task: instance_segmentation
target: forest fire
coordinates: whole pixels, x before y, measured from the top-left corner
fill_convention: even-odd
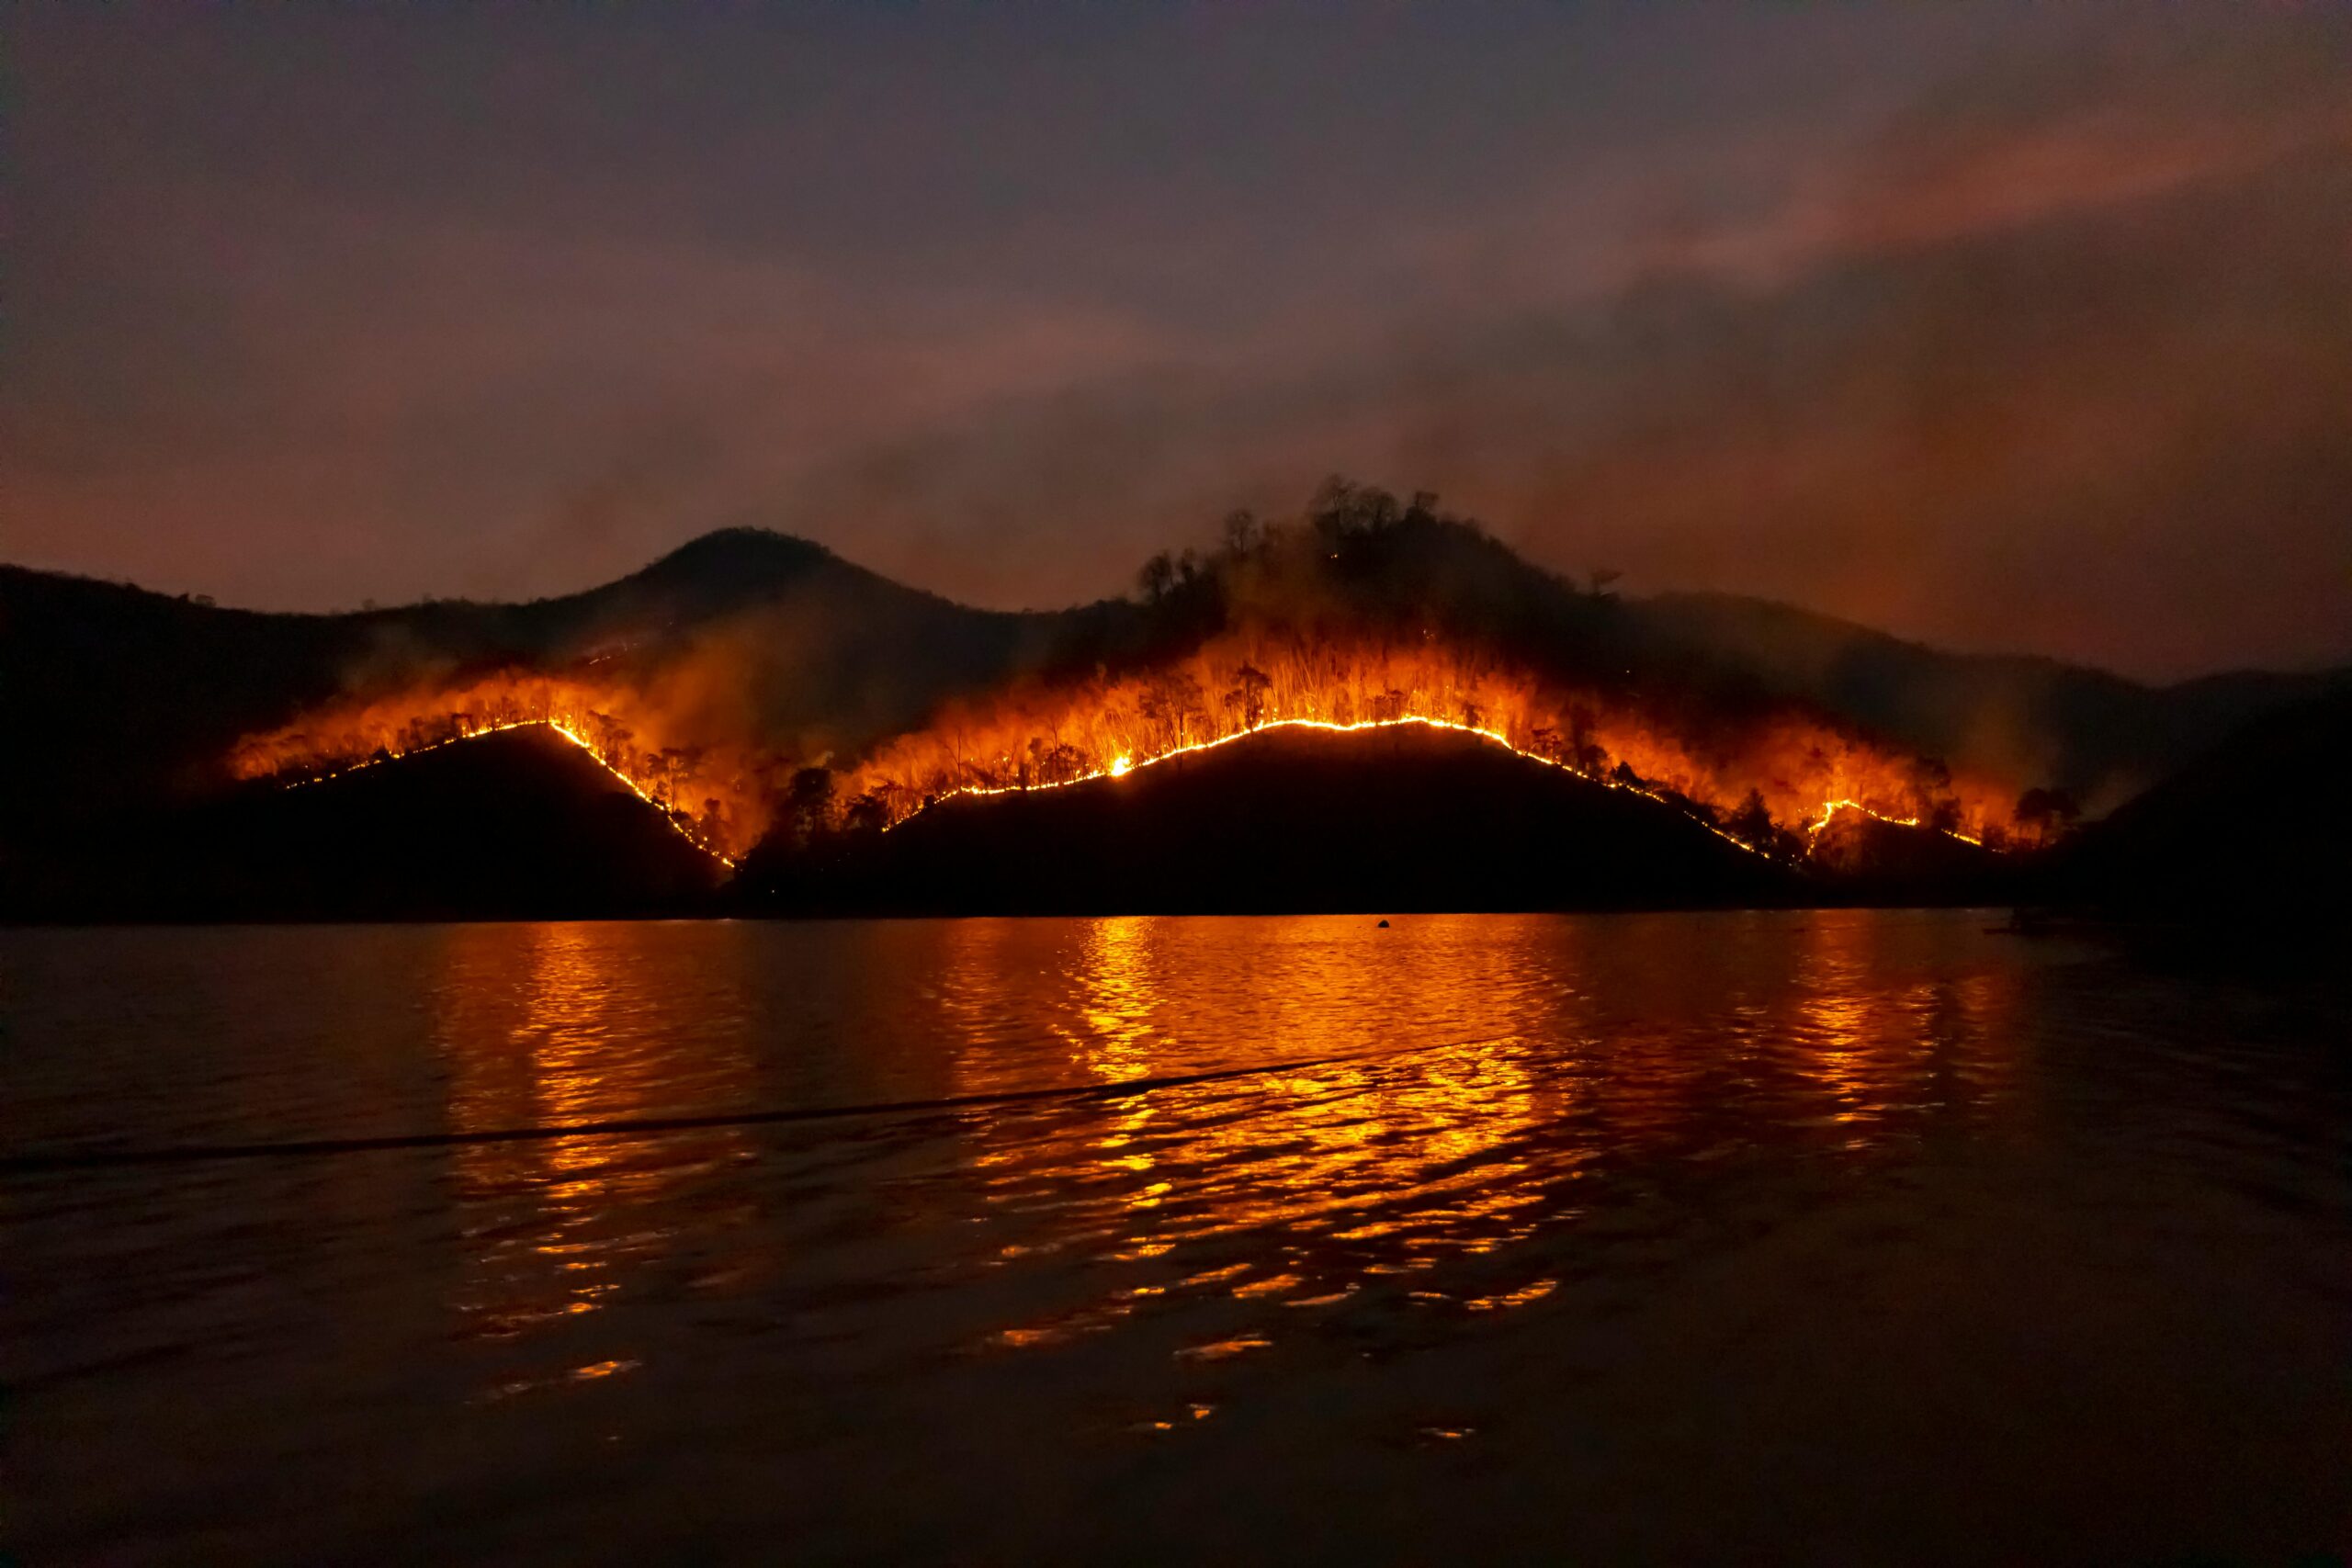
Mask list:
[[[1136,761],[1126,755],[1116,757],[1105,769],[1068,779],[1007,786],[967,785],[949,792],[945,798],[960,795],[990,795],[1048,789],[1102,779],[1125,777],[1138,769],[1218,749],[1250,737],[1286,730],[1300,730],[1351,734],[1406,728],[1420,728],[1464,734],[1500,746],[1521,757],[1576,773],[1605,787],[1626,790],[1671,804],[1668,794],[1605,776],[1588,775],[1561,760],[1521,750],[1498,732],[1446,721],[1409,716],[1342,724],[1308,719],[1274,719],[1261,723],[1257,728],[1188,745]],[[1726,841],[1752,852],[1767,852],[1764,846],[1751,843],[1702,818],[1702,825]]]
[[[1916,817],[1897,818],[1874,810],[1860,802],[1849,799],[1838,799],[1827,803],[1818,818],[1807,824],[1805,831],[1809,841],[1818,839],[1840,813],[1855,813],[1888,826],[1915,829],[1932,827],[1961,842],[1983,848],[1984,839],[1960,830],[1956,828],[1933,824]]]
[[[1740,847],[1792,864],[1812,857],[1834,822],[1869,820],[1996,851],[2042,843],[2071,817],[2053,793],[1962,773],[1764,688],[1737,669],[1679,660],[1647,643],[1599,577],[1590,591],[1532,570],[1470,522],[1439,513],[1427,494],[1409,502],[1334,479],[1295,523],[1231,515],[1214,556],[1156,557],[1140,574],[1141,601],[1108,602],[984,683],[936,686],[921,726],[881,738],[832,724],[788,730],[753,698],[740,654],[544,672],[522,668],[341,705],[238,743],[230,762],[238,776],[318,776],[500,728],[543,723],[583,748],[701,847],[733,863],[770,835],[787,852],[897,826],[940,801],[1111,780],[1272,729],[1349,732],[1407,725],[1459,732],[1602,786],[1656,800]],[[821,684],[834,676],[820,665],[798,677]]]
[[[1973,844],[2005,834],[2014,794],[1986,781],[1953,778],[1941,764],[1910,757],[1808,716],[1778,709],[1732,716],[1675,717],[1617,694],[1549,686],[1473,652],[1425,645],[1351,649],[1292,637],[1235,632],[1212,640],[1188,657],[1125,676],[1102,675],[1075,688],[1010,696],[984,711],[953,711],[927,728],[887,743],[842,780],[850,809],[887,828],[944,798],[1058,787],[1133,772],[1280,728],[1345,733],[1406,724],[1468,734],[1609,787],[1633,791],[1672,806],[1743,848],[1795,857],[1838,812],[1857,811],[1891,824],[1932,829]]]
[[[541,728],[581,749],[613,778],[648,804],[661,809],[667,825],[696,848],[731,868],[738,863],[704,836],[683,812],[672,810],[654,795],[650,788],[600,754],[593,741],[568,724],[557,718],[527,718],[462,730],[458,735],[399,752],[382,751],[332,772],[293,781],[289,787],[319,784],[391,761],[493,734]]]
[[[639,705],[619,686],[599,689],[575,679],[505,671],[462,685],[429,689],[326,709],[281,728],[244,738],[230,754],[229,771],[239,778],[284,776],[291,786],[317,783],[377,764],[494,733],[541,727],[579,748],[631,792],[661,811],[674,831],[730,867],[764,828],[767,783],[741,749],[702,744],[664,747]]]
[[[514,671],[334,708],[239,742],[229,761],[233,774],[309,783],[490,733],[541,726],[581,748],[699,848],[732,866],[781,813],[803,834],[845,828],[887,830],[943,799],[1054,789],[1130,773],[1277,729],[1345,733],[1411,726],[1465,734],[1600,785],[1660,801],[1746,851],[1800,859],[1841,812],[1940,832],[1973,845],[2005,841],[2012,795],[1806,716],[1778,709],[1702,718],[1661,714],[1622,694],[1548,685],[1469,650],[1428,645],[1356,648],[1263,632],[1231,632],[1147,670],[1007,693],[988,707],[952,706],[929,727],[888,740],[841,773],[795,765],[753,745],[706,736],[687,744],[663,744],[662,715],[621,683]]]

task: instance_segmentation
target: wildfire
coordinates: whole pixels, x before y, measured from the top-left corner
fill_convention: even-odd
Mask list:
[[[626,693],[594,691],[574,681],[507,671],[459,687],[421,691],[323,711],[294,725],[244,739],[232,752],[229,769],[238,777],[288,776],[290,786],[314,784],[490,734],[543,728],[582,750],[618,783],[656,809],[679,836],[730,868],[764,825],[765,779],[745,777],[740,765],[710,747],[668,748],[640,746],[638,728],[617,716],[628,708]],[[698,794],[704,800],[699,814],[685,807]]]
[[[587,753],[694,845],[733,867],[786,801],[799,830],[852,823],[889,829],[941,800],[1059,788],[1134,773],[1277,729],[1348,733],[1409,726],[1464,734],[1589,782],[1664,803],[1743,850],[1791,859],[1805,854],[1840,813],[1944,832],[1973,845],[2008,829],[2010,794],[1984,781],[1964,779],[1805,713],[1766,706],[1678,715],[1623,691],[1547,684],[1489,657],[1434,642],[1363,645],[1260,629],[1223,633],[1186,656],[1084,682],[1005,690],[984,707],[950,707],[927,727],[889,740],[839,774],[801,769],[749,743],[703,735],[678,745],[681,722],[614,673],[511,671],[332,707],[238,743],[229,761],[234,774],[311,783],[493,732],[544,727]],[[812,796],[799,788],[811,772],[825,786]]]
[[[1888,825],[1914,829],[1928,827],[1969,845],[1982,847],[1984,840],[1953,828],[1939,826],[1926,822],[1917,817],[1897,818],[1872,809],[1860,801],[1849,799],[1838,799],[1825,804],[1818,819],[1808,822],[1804,831],[1808,843],[1815,842],[1839,812],[1852,812]]]
[[[398,753],[383,752],[327,773],[291,781],[289,788],[315,784],[390,761],[492,734],[541,727],[576,746],[608,774],[640,799],[660,810],[665,823],[693,846],[732,869],[738,862],[695,835],[679,818],[659,801],[645,784],[634,778],[598,753],[592,740],[561,721],[550,718],[536,718],[493,724]]]
[[[1727,840],[1761,852],[1801,852],[1839,811],[1859,811],[1888,823],[1934,829],[1973,844],[2007,819],[2011,792],[1985,781],[1964,779],[1808,715],[1782,709],[1679,720],[1620,694],[1552,687],[1476,652],[1428,644],[1353,649],[1302,637],[1245,631],[1226,634],[1190,656],[1151,670],[1003,696],[987,709],[950,711],[927,728],[886,744],[846,777],[844,793],[890,827],[944,799],[1061,787],[1112,777],[1283,728],[1343,733],[1407,725],[1465,734],[1597,784],[1674,806]]]
[[[1348,724],[1306,719],[1280,719],[1261,723],[1257,728],[1188,745],[1139,761],[1122,755],[1102,770],[1048,783],[999,786],[966,785],[932,799],[926,806],[960,795],[994,795],[1060,788],[1106,778],[1122,778],[1134,771],[1224,747],[1256,735],[1284,729],[1351,733],[1406,728],[1419,728],[1464,733],[1498,746],[1530,761],[1566,771],[1598,784],[1671,804],[1663,793],[1606,777],[1588,774],[1557,759],[1518,749],[1501,733],[1452,721],[1408,716],[1392,719],[1364,720]],[[1703,821],[1701,826],[1742,850],[1763,854],[1765,850]]]

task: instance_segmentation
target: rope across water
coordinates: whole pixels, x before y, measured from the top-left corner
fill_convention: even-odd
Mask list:
[[[244,1159],[293,1158],[586,1137],[653,1136],[704,1129],[784,1124],[865,1117],[945,1112],[1047,1101],[1115,1100],[1163,1089],[1334,1066],[1482,1043],[1454,1041],[1092,1085],[1060,1086],[926,1100],[634,1118],[489,1129],[241,1144],[51,1149],[0,1156],[0,1177],[55,1171]]]

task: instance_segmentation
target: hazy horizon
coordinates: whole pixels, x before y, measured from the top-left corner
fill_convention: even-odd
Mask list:
[[[783,15],[13,9],[11,352],[0,375],[0,558],[270,610],[561,593],[612,579],[716,526],[749,521],[810,537],[896,580],[990,608],[1053,607],[1123,592],[1151,551],[1206,540],[1227,508],[1292,513],[1325,473],[1432,491],[1552,570],[1623,570],[1626,591],[1745,592],[1964,652],[2033,652],[2154,680],[2352,658],[2352,13],[1983,5],[1930,9],[1233,11],[1213,6],[926,15],[822,6]]]

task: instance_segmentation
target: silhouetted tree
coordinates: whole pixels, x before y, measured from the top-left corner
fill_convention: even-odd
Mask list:
[[[786,796],[786,818],[796,840],[805,847],[829,829],[835,782],[831,769],[820,766],[802,768],[793,774]]]
[[[2079,814],[2079,807],[2067,792],[2037,786],[2027,790],[2019,797],[2014,814],[2019,828],[2030,830],[2038,841],[2046,842],[2061,834],[2074,824]]]
[[[1568,759],[1572,765],[1589,776],[1597,778],[1605,775],[1609,767],[1609,756],[1605,749],[1598,744],[1594,732],[1597,720],[1591,709],[1580,705],[1572,708],[1569,715]]]
[[[1771,817],[1759,791],[1751,788],[1739,807],[1724,823],[1728,831],[1747,843],[1758,848],[1768,847],[1771,841],[1773,824]]]
[[[888,823],[890,817],[888,802],[879,792],[868,791],[853,801],[844,815],[844,830],[853,835],[870,837],[878,834]]]
[[[1920,757],[1910,763],[1908,784],[1914,798],[1914,813],[1923,820],[1931,820],[1936,814],[1939,803],[1949,792],[1951,782],[1949,767],[1940,758]]]
[[[1188,739],[1191,722],[1205,715],[1198,682],[1189,673],[1180,669],[1159,672],[1151,679],[1138,698],[1138,710],[1144,717],[1163,728],[1170,744],[1182,744]]]
[[[685,759],[683,751],[676,748],[665,748],[654,756],[652,796],[657,804],[667,806],[674,802],[685,771]]]
[[[1156,604],[1165,598],[1174,583],[1176,572],[1175,564],[1168,552],[1163,550],[1146,561],[1138,575],[1139,585],[1148,602]]]
[[[1245,662],[1237,672],[1235,692],[1228,697],[1229,704],[1237,700],[1245,728],[1254,728],[1260,724],[1264,713],[1266,694],[1272,684],[1271,677]]]

